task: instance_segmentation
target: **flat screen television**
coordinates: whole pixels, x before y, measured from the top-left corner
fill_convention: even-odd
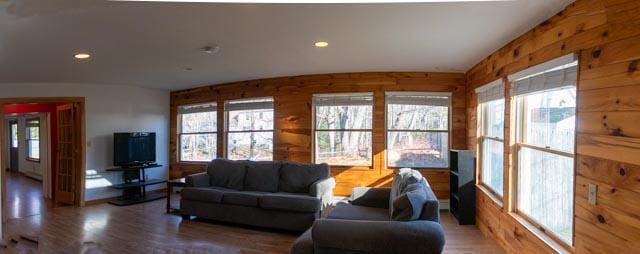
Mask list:
[[[151,132],[134,132],[130,133],[114,133],[114,166],[129,166],[155,163],[156,159],[156,134]]]

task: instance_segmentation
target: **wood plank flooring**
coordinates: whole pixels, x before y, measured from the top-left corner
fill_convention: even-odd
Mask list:
[[[9,171],[6,171],[7,175],[7,204],[9,208],[5,210],[7,213],[7,218],[13,219],[14,218],[23,218],[44,213],[45,212],[53,207],[52,201],[43,197],[42,182],[32,179],[21,174]]]
[[[9,220],[5,228],[5,241],[10,247],[0,252],[7,253],[61,253],[288,253],[290,246],[299,234],[289,232],[269,230],[201,220],[183,221],[180,216],[164,213],[165,200],[124,207],[118,207],[107,204],[103,204],[80,208],[70,207],[55,208],[45,213],[24,218]],[[442,221],[447,237],[446,253],[503,253],[502,249],[495,242],[484,237],[475,226],[459,226],[448,212],[442,211]],[[39,241],[37,245],[20,239],[20,235],[37,236]],[[17,239],[19,243],[9,243],[11,238]]]

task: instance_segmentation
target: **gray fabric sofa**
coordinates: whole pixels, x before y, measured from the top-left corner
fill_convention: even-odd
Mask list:
[[[304,164],[286,161],[255,162],[251,161],[236,161],[221,159],[215,159],[208,165],[207,172],[186,176],[186,186],[181,193],[181,205],[180,212],[185,219],[194,216],[202,218],[249,225],[297,231],[303,231],[309,228],[316,219],[320,217],[321,209],[332,203],[335,180],[330,177],[330,171],[327,164]]]
[[[396,253],[410,253],[433,254],[441,253],[445,243],[444,232],[439,222],[439,203],[426,179],[422,177],[418,171],[407,169],[403,169],[396,174],[391,188],[355,188],[348,203],[344,202],[336,204],[327,217],[315,221],[312,228],[303,233],[294,243],[291,249],[291,254],[358,253],[383,253],[387,254]]]

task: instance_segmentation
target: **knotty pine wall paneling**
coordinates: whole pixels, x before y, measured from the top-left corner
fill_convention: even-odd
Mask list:
[[[170,173],[172,179],[205,170],[206,164],[198,163],[182,163],[178,161],[177,124],[177,106],[181,105],[214,101],[218,103],[218,111],[223,112],[224,100],[270,96],[274,96],[274,128],[274,159],[307,162],[312,162],[312,95],[317,93],[374,92],[373,167],[332,167],[331,171],[337,182],[335,193],[339,195],[350,195],[352,188],[358,186],[389,186],[393,171],[385,167],[385,105],[384,100],[386,91],[452,92],[452,112],[450,138],[450,149],[463,149],[467,147],[466,121],[466,79],[463,73],[441,73],[395,72],[392,73],[355,73],[311,75],[263,79],[200,87],[171,93],[171,132],[170,143],[171,151],[170,158],[171,162]],[[448,199],[449,187],[448,169],[429,169],[421,171],[429,180],[437,196],[442,199]],[[218,114],[218,153],[221,158],[224,141],[223,128],[223,114]]]
[[[468,149],[476,149],[476,96],[473,91],[476,87],[546,61],[574,52],[580,55],[578,88],[577,123],[577,148],[575,188],[575,235],[574,248],[568,251],[579,253],[640,253],[640,128],[637,124],[640,120],[640,14],[640,0],[577,0],[564,10],[511,42],[483,60],[467,72],[467,111]],[[494,238],[510,253],[553,253],[554,249],[534,235],[480,189],[477,193],[477,222],[482,232]],[[597,184],[599,189],[596,206],[587,203],[587,187],[589,183]],[[510,150],[505,148],[505,165],[509,165]],[[509,124],[504,127],[509,134]]]

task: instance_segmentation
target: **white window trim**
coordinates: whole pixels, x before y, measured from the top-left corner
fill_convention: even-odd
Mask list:
[[[502,143],[503,147],[503,165],[501,167],[504,173],[504,150],[505,138],[504,127],[503,130],[503,138],[496,137],[492,137],[487,135],[488,123],[489,122],[485,120],[489,118],[488,117],[487,103],[491,102],[496,100],[482,102],[477,105],[479,113],[478,126],[478,150],[479,148],[478,165],[479,171],[478,182],[483,188],[490,192],[491,195],[495,196],[497,200],[502,200],[503,196],[506,191],[504,188],[504,184],[507,180],[507,176],[503,174],[503,178],[502,195],[497,192],[497,191],[487,184],[482,180],[482,176],[484,173],[483,164],[484,156],[484,141],[489,140]],[[505,115],[506,109],[506,103],[503,111],[503,115]],[[503,128],[505,123],[507,119],[503,119]],[[505,104],[507,99],[503,98],[500,100],[505,100]],[[502,202],[499,204],[502,205]]]
[[[271,160],[273,160],[275,149],[275,138],[274,134],[275,126],[275,101],[274,97],[268,96],[270,97],[257,97],[238,99],[232,100],[228,100],[224,102],[224,141],[223,145],[224,149],[224,158],[229,159],[229,151],[228,147],[229,141],[229,133],[266,133],[271,132],[274,139],[272,139],[272,156]],[[272,128],[269,130],[243,130],[229,131],[229,112],[232,111],[249,110],[253,109],[271,109],[274,114],[274,120]],[[262,107],[241,108],[235,108],[229,109],[229,105],[230,103],[246,101],[259,101],[262,100],[269,100],[265,102],[257,102],[256,104],[262,105]]]
[[[312,152],[311,154],[313,163],[317,163],[316,152],[316,133],[319,131],[350,131],[371,132],[371,144],[372,152],[371,156],[370,165],[365,166],[363,165],[351,165],[333,164],[329,164],[330,166],[339,167],[366,167],[370,169],[374,168],[374,150],[373,152],[374,135],[373,131],[375,125],[373,116],[375,115],[375,97],[373,92],[362,92],[358,93],[331,93],[313,94],[312,97],[312,140],[311,139]],[[361,97],[369,96],[372,98],[371,103],[372,110],[371,129],[316,129],[316,106],[318,106],[316,102],[316,98],[329,97],[335,97],[337,96],[342,96],[346,97],[357,96],[363,96]]]
[[[570,158],[575,162],[573,166],[574,178],[575,176],[576,148],[577,142],[575,142],[573,152],[568,152],[555,149],[526,143],[526,135],[523,134],[526,127],[525,114],[526,96],[532,94],[551,91],[566,88],[567,86],[553,87],[549,89],[538,90],[526,93],[522,93],[511,97],[514,102],[516,115],[515,123],[515,134],[513,164],[514,174],[510,180],[513,181],[514,186],[511,194],[512,198],[511,206],[510,210],[519,220],[523,220],[527,223],[540,230],[541,234],[537,233],[535,235],[544,240],[549,238],[556,244],[563,248],[570,248],[575,245],[575,230],[574,228],[571,242],[566,242],[554,232],[546,229],[543,225],[523,212],[519,210],[518,206],[519,178],[520,166],[519,159],[522,148],[526,148]],[[515,75],[509,76],[509,80],[520,77],[520,80],[531,78],[537,75],[543,75],[549,72],[539,66],[557,71],[559,66],[567,67],[559,70],[576,68],[576,64],[575,54],[571,54],[566,56],[550,61],[523,71]],[[574,199],[572,203],[575,207],[575,183],[573,189]],[[571,224],[575,227],[575,215]]]
[[[39,117],[37,118],[30,118],[26,120],[25,130],[26,138],[26,150],[27,154],[26,158],[28,161],[35,162],[40,162],[41,158],[40,154],[39,153],[38,158],[32,157],[31,152],[32,154],[32,150],[31,141],[37,140],[40,145],[41,120]],[[29,128],[38,128],[38,139],[35,139],[31,138],[30,132]],[[31,121],[36,121],[38,125],[33,125],[28,122],[33,122]]]
[[[389,104],[386,99],[388,95],[402,95],[429,96],[439,96],[448,97],[448,105],[446,106],[448,109],[448,113],[447,130],[415,130],[415,132],[420,132],[429,133],[433,132],[442,133],[447,133],[447,151],[451,151],[451,143],[452,139],[451,135],[452,115],[452,102],[453,100],[451,92],[396,92],[392,91],[388,92],[385,92],[385,113],[384,111],[385,119],[384,139],[385,141],[384,145],[385,150],[384,157],[385,168],[402,168],[402,166],[398,166],[390,167],[388,161],[388,154],[387,156],[388,148],[388,131],[396,131],[405,132],[404,130],[389,130],[388,125],[388,106]],[[416,169],[440,169],[444,167],[416,167]],[[450,160],[447,160],[447,164],[444,168],[450,167]],[[413,132],[411,130],[407,130],[406,132]]]
[[[217,139],[217,128],[215,131],[203,132],[182,132],[182,123],[184,114],[194,113],[211,112],[215,112],[216,116],[216,127],[217,125],[217,102],[208,102],[206,103],[191,104],[185,105],[181,105],[177,106],[178,117],[177,121],[178,133],[177,141],[178,145],[178,162],[193,163],[204,163],[207,161],[200,161],[182,160],[182,135],[194,135],[215,134]],[[197,109],[193,110],[183,110],[180,108],[187,107],[196,107],[204,105],[211,105],[212,110],[201,110],[202,108]],[[218,155],[217,144],[215,148],[216,152],[216,158]]]

